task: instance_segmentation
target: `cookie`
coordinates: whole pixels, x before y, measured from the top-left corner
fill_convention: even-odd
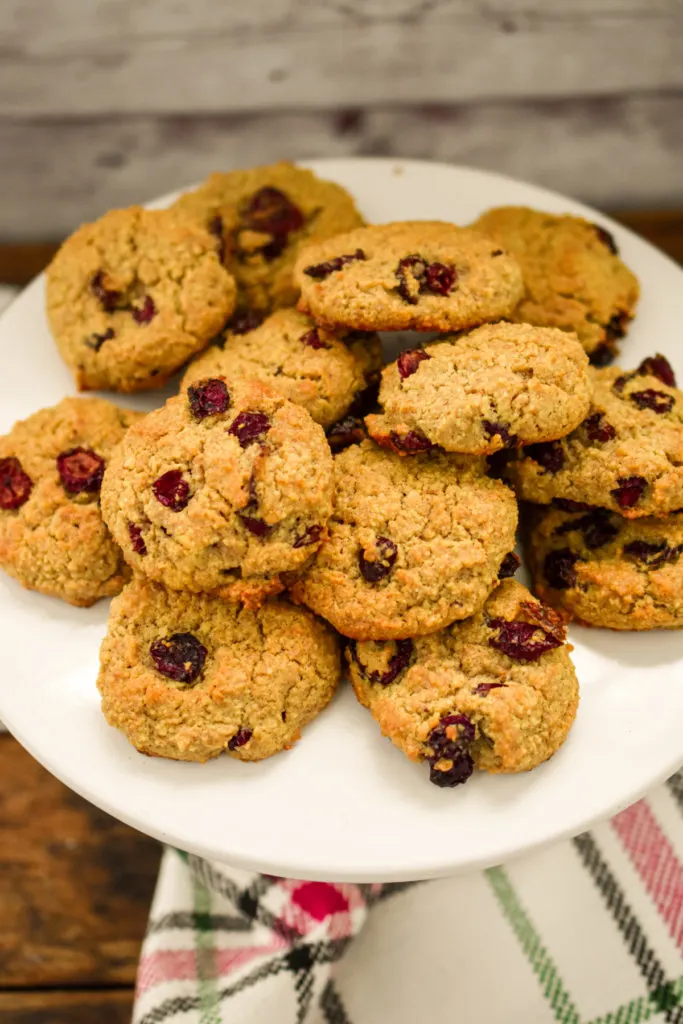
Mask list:
[[[629,520],[601,508],[566,509],[538,506],[529,514],[526,549],[536,594],[567,616],[589,625],[621,630],[640,630],[683,627],[683,515],[673,515],[664,519],[644,518]]]
[[[560,438],[570,432],[584,419],[590,403],[586,356],[578,341],[557,330],[505,323],[483,326],[465,335],[450,337],[424,348],[403,351],[397,361],[383,370],[379,398],[383,413],[366,417],[369,434],[380,443],[402,454],[411,451],[416,437],[449,451],[482,455],[509,448]]]
[[[322,324],[366,331],[416,330],[421,331],[451,331],[464,329],[509,316],[523,294],[521,271],[516,260],[479,233],[443,222],[415,221],[370,226],[307,247],[299,256],[295,269],[295,282],[301,290],[299,308],[309,313]]]
[[[260,325],[249,331],[241,333],[228,332],[222,344],[213,345],[194,360],[187,369],[182,383],[183,389],[200,378],[220,376],[245,376],[262,380],[291,401],[307,410],[316,422],[327,428],[343,417],[351,405],[369,387],[376,387],[383,362],[381,344],[378,336],[319,329],[310,318],[291,308],[276,311]]]
[[[224,752],[243,761],[258,761],[294,746],[303,728],[327,706],[340,680],[341,669],[338,643],[333,631],[305,610],[282,600],[271,600],[254,612],[215,597],[171,591],[137,576],[112,604],[107,635],[102,643],[98,682],[104,714],[110,725],[120,729],[137,749],[146,754],[201,763]]]
[[[83,225],[63,244],[47,270],[47,315],[58,347],[80,390],[103,389],[126,392],[162,386],[190,357],[202,350],[223,325],[235,307],[235,282],[221,265],[215,252],[215,239],[207,232],[169,211],[132,208],[111,211],[94,223]]]
[[[102,488],[102,513],[130,565],[139,572],[174,589],[213,593],[257,603],[266,593],[281,589],[278,573],[302,567],[321,543],[332,506],[332,457],[322,429],[301,409],[260,382],[237,378],[202,379],[136,424],[108,465]]]
[[[248,309],[268,310],[295,304],[299,289],[293,284],[293,269],[299,250],[308,244],[360,226],[363,222],[352,198],[340,185],[319,178],[312,172],[285,161],[273,165],[213,174],[196,190],[182,196],[174,205],[175,209],[190,217],[213,234],[219,255],[236,279],[239,291],[239,305]]]
[[[104,525],[98,501],[103,472],[130,424],[141,416],[98,398],[65,398],[56,406],[41,410],[15,425],[9,434],[0,439],[0,566],[25,588],[60,598],[76,606],[90,606],[100,598],[118,594],[128,574],[121,551]]]
[[[638,280],[620,258],[615,240],[607,230],[580,218],[568,215],[559,216],[523,207],[502,207],[488,210],[471,226],[494,238],[519,260],[523,272],[525,293],[510,318],[520,322],[556,328],[576,333],[594,365],[601,366],[609,364],[618,352],[617,341],[625,335],[639,296]]]
[[[512,773],[530,770],[550,758],[565,741],[578,709],[578,684],[560,616],[537,601],[521,584],[507,579],[492,593],[485,605],[470,618],[430,636],[399,641],[351,643],[346,647],[351,679],[358,701],[369,709],[384,734],[412,760],[429,762],[431,783],[448,788],[467,781],[475,768],[495,773]]]
[[[403,460],[367,441],[342,450],[334,459],[335,505],[328,527],[328,535],[312,565],[291,586],[293,596],[330,621],[341,634],[357,639],[403,638],[437,631],[449,623],[473,614],[494,586],[504,557],[514,546],[518,509],[512,492],[504,485],[485,476],[482,461],[435,452]]]
[[[589,414],[580,426],[565,439],[530,446],[508,464],[507,471],[522,499],[539,504],[549,504],[555,497],[610,509],[628,518],[652,515],[664,516],[683,506],[683,394],[674,387],[673,371],[664,357],[657,356],[643,361],[637,370],[627,373],[617,367],[589,370],[593,393]]]

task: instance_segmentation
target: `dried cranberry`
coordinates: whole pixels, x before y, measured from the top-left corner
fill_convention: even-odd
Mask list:
[[[551,587],[560,590],[572,587],[576,582],[575,563],[580,560],[578,555],[574,554],[569,548],[563,548],[551,552],[545,557],[543,570],[545,578]]]
[[[130,522],[128,524],[128,530],[129,536],[134,552],[141,556],[147,555],[147,548],[142,534],[142,530],[140,526]]]
[[[675,401],[674,396],[649,388],[642,391],[631,392],[629,397],[640,409],[648,409],[660,415],[670,412],[674,405]]]
[[[235,314],[226,326],[226,330],[235,335],[243,335],[252,331],[259,327],[264,322],[264,316],[261,312],[255,311],[247,311]]]
[[[16,457],[11,456],[0,459],[0,510],[15,510],[22,506],[29,498],[33,485],[31,478],[24,471],[20,462]]]
[[[134,320],[139,324],[144,325],[149,323],[157,314],[157,309],[151,296],[145,295],[141,306],[132,308],[131,313]]]
[[[621,312],[612,316],[605,326],[605,337],[608,342],[621,339],[625,336],[630,318],[628,312]]]
[[[269,535],[273,528],[261,519],[247,515],[242,513],[238,513],[240,520],[248,531],[253,535],[260,538]]]
[[[636,374],[633,372],[621,375],[615,379],[612,385],[612,389],[618,394],[622,394],[625,386]]]
[[[650,375],[655,377],[661,381],[665,385],[672,387],[676,387],[676,382],[674,370],[668,360],[664,355],[658,353],[653,356],[645,358],[638,367],[636,373],[640,375]]]
[[[241,447],[245,448],[258,440],[269,431],[271,424],[267,415],[259,412],[240,412],[231,425],[228,432],[237,438]]]
[[[489,645],[505,654],[513,660],[525,661],[529,662],[538,660],[542,655],[562,645],[562,638],[554,633],[543,629],[539,624],[522,621],[510,621],[500,618],[489,619],[488,624],[493,630],[497,630],[497,636],[489,637]]]
[[[556,529],[555,534],[560,535],[576,531],[581,532],[585,543],[589,549],[594,550],[603,546],[615,538],[620,530],[611,522],[611,513],[607,510],[600,508],[593,508],[589,507],[589,513],[564,523]]]
[[[152,486],[153,492],[157,500],[164,506],[176,512],[183,510],[188,505],[190,488],[188,483],[183,477],[181,470],[170,470],[155,481]]]
[[[115,336],[115,331],[110,327],[103,334],[93,333],[84,342],[86,346],[98,352],[105,342],[114,338]]]
[[[493,689],[498,688],[505,688],[506,684],[502,683],[482,683],[477,685],[473,692],[477,695],[484,695]]]
[[[475,729],[470,719],[465,714],[454,714],[443,717],[436,728],[431,732],[427,742],[433,752],[428,758],[430,766],[430,781],[440,787],[451,787],[466,782],[473,772],[474,764],[470,752],[470,747],[475,738]],[[441,761],[451,761],[451,767],[441,770],[435,766]]]
[[[306,275],[318,280],[323,280],[333,273],[340,270],[349,263],[356,261],[365,261],[366,257],[364,252],[359,247],[354,253],[342,255],[322,263],[315,265],[311,265],[303,270]]]
[[[207,417],[224,413],[230,406],[230,397],[228,389],[224,381],[217,378],[209,378],[190,386],[187,393],[190,410],[195,419],[201,420]]]
[[[395,273],[399,283],[397,290],[402,299],[413,306],[418,303],[418,295],[427,292],[444,296],[448,295],[457,279],[457,272],[454,267],[437,262],[429,263],[418,255],[411,255],[400,260]],[[417,292],[410,287],[411,280],[417,284]]]
[[[227,745],[229,750],[234,750],[246,744],[251,738],[253,734],[253,730],[242,728],[231,738]]]
[[[113,312],[117,307],[121,299],[121,293],[117,291],[107,289],[104,285],[104,271],[100,270],[95,274],[90,283],[91,290],[100,303],[103,309],[107,312]]]
[[[315,350],[326,349],[331,347],[321,340],[317,328],[313,328],[301,336],[299,340],[306,346]]]
[[[482,424],[487,435],[490,438],[497,436],[502,440],[502,447],[508,449],[516,447],[517,443],[517,435],[511,434],[507,426],[499,423],[487,420],[482,420]]]
[[[621,508],[630,508],[636,505],[640,499],[647,486],[647,480],[641,476],[633,475],[633,476],[617,479],[618,487],[610,492],[615,498]]]
[[[191,683],[197,679],[203,668],[207,654],[207,650],[192,633],[181,632],[153,642],[150,647],[150,654],[157,670],[165,676],[178,682]]]
[[[367,437],[367,432],[364,424],[362,420],[353,416],[347,416],[328,429],[327,434],[327,439],[331,449],[335,453],[340,451],[353,444],[359,443]]]
[[[422,361],[430,359],[430,357],[424,350],[418,349],[410,349],[401,353],[398,358],[397,363],[398,372],[402,380],[414,374]]]
[[[557,497],[552,499],[552,505],[557,508],[569,513],[587,511],[591,511],[594,507],[587,503]]]
[[[349,641],[348,646],[352,657],[358,666],[360,672],[371,684],[390,685],[409,666],[414,648],[413,640],[408,639],[395,641],[396,650],[389,660],[387,669],[383,674],[377,670],[369,671],[365,665],[359,659],[357,651],[357,645],[355,641]]]
[[[100,489],[105,467],[104,459],[91,450],[80,447],[76,447],[60,454],[57,458],[57,467],[62,484],[69,493],[97,493]]]
[[[426,438],[414,431],[409,431],[404,435],[400,435],[395,432],[391,432],[390,437],[390,443],[397,451],[412,454],[427,451],[436,446]]]
[[[601,342],[589,355],[589,361],[592,366],[600,368],[608,366],[613,362],[616,353],[613,347],[605,343]]]
[[[225,240],[223,233],[223,219],[220,215],[216,215],[210,220],[208,227],[209,232],[217,238],[217,254],[221,263],[224,261],[226,252]]]
[[[498,579],[504,579],[513,577],[519,568],[521,563],[519,558],[515,552],[509,552],[504,558],[499,569],[498,575]]]
[[[619,251],[615,239],[611,233],[600,225],[594,224],[593,226],[599,239],[614,255],[618,255]]]
[[[614,427],[604,419],[604,414],[600,412],[596,412],[588,417],[583,422],[589,440],[596,442],[604,443],[616,437],[616,431]]]
[[[564,464],[564,454],[560,442],[556,441],[550,442],[543,442],[531,445],[524,449],[526,455],[527,455],[549,472],[555,474],[561,470]]]
[[[623,551],[626,556],[638,561],[642,562],[651,568],[656,568],[664,564],[676,561],[683,551],[683,546],[669,547],[666,541],[656,542],[650,542],[635,540],[624,545]]]
[[[250,199],[243,216],[244,223],[251,229],[261,233],[277,236],[286,236],[302,227],[304,220],[303,214],[287,195],[277,188],[270,186],[265,186],[253,194]]]
[[[322,525],[315,525],[309,526],[303,534],[295,538],[292,547],[296,549],[307,546],[310,546],[319,542],[322,536],[323,530]]]
[[[361,574],[367,583],[375,583],[385,578],[390,574],[397,558],[398,550],[393,541],[383,536],[378,536],[375,541],[375,547],[377,556],[376,560],[367,560],[362,550],[358,553],[358,563]]]

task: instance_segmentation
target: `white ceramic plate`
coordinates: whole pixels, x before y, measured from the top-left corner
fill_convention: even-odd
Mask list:
[[[388,742],[346,686],[293,751],[252,766],[224,756],[202,767],[144,757],[102,719],[96,685],[99,643],[105,632],[107,602],[84,611],[26,591],[4,576],[0,580],[0,716],[29,751],[62,781],[100,807],[142,831],[181,848],[240,866],[280,875],[319,879],[368,881],[425,878],[498,863],[538,845],[575,833],[629,804],[683,763],[683,635],[675,632],[628,634],[572,628],[571,637],[582,696],[577,722],[566,745],[549,763],[530,773],[516,776],[475,775],[464,787],[444,791],[429,784],[427,767],[410,763]],[[683,272],[655,249],[594,211],[554,193],[481,171],[414,161],[348,159],[313,162],[315,171],[349,188],[369,221],[437,218],[466,223],[490,205],[523,204],[558,212],[573,212],[603,223],[615,234],[624,258],[641,279],[643,294],[637,318],[623,346],[622,364],[634,367],[646,353],[664,351],[682,377]],[[8,430],[14,421],[73,392],[72,381],[56,352],[44,316],[44,281],[40,277],[17,299],[0,321],[0,433]],[[154,395],[130,402],[148,408],[160,401]]]

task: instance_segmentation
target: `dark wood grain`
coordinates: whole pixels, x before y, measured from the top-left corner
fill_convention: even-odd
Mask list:
[[[62,992],[49,991],[39,992],[0,992],[0,1024],[130,1024],[133,1001],[133,990],[105,990]]]
[[[612,213],[614,217],[625,225],[638,233],[678,261],[683,263],[683,209],[682,210],[626,211]],[[35,276],[43,270],[58,248],[59,241],[44,242],[0,244],[0,283],[19,285],[25,285]]]
[[[43,769],[8,735],[1,735],[0,744],[0,989],[15,988],[133,984],[141,940],[145,927],[159,860],[158,844],[118,822],[71,792]]]

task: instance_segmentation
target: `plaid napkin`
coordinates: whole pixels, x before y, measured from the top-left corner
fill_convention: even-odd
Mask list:
[[[139,968],[134,1024],[435,1024],[550,1024],[638,1024],[643,1021],[683,1023],[683,771],[651,795],[590,832],[499,868],[450,879],[420,883],[362,885],[297,881],[235,870],[166,849]]]

